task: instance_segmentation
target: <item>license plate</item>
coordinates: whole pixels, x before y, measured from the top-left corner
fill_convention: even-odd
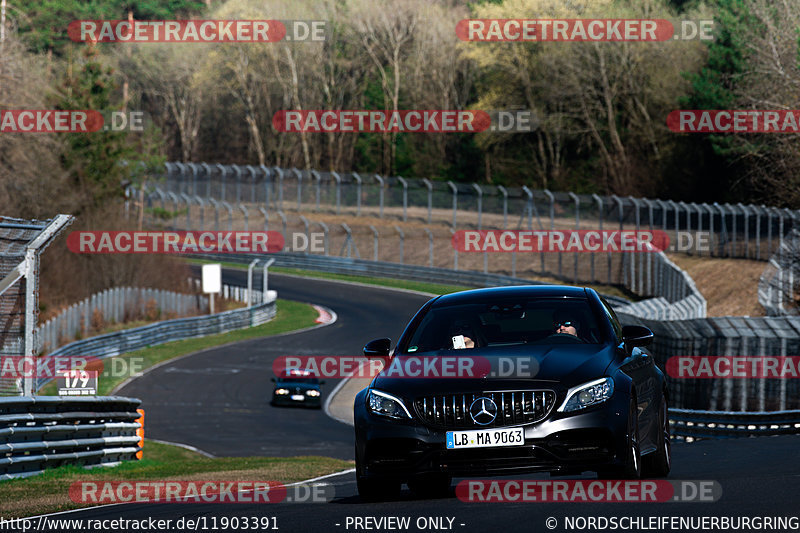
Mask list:
[[[447,449],[454,449],[488,447],[513,446],[524,445],[524,432],[523,428],[506,428],[504,429],[493,429],[461,431],[448,431],[446,434],[446,445]]]
[[[291,400],[297,401],[301,401],[304,400],[304,396],[301,394],[294,394],[296,395],[291,395]]]

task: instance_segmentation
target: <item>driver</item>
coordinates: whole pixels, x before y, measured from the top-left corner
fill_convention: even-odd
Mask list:
[[[565,315],[558,315],[554,320],[554,333],[559,334],[568,334],[577,337],[580,324],[578,320],[568,315],[564,314]]]

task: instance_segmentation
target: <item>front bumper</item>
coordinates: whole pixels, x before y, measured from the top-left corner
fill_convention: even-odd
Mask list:
[[[313,397],[303,395],[303,399],[297,400],[293,400],[290,395],[273,395],[271,403],[274,406],[295,406],[315,408],[321,408],[321,396]]]
[[[366,477],[378,476],[405,480],[414,475],[430,473],[445,473],[459,478],[477,475],[504,475],[537,472],[572,473],[607,470],[621,465],[627,452],[627,427],[628,399],[617,394],[602,405],[569,415],[553,411],[546,420],[525,426],[525,444],[520,446],[495,447],[448,450],[445,443],[447,430],[428,427],[415,420],[393,420],[372,414],[365,408],[355,409],[356,450],[362,470],[359,474]]]

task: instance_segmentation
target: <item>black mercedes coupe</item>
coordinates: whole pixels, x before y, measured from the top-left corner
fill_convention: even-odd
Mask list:
[[[622,326],[610,305],[590,288],[543,285],[477,289],[436,297],[427,302],[410,321],[392,352],[390,339],[377,339],[364,346],[365,357],[384,359],[384,369],[357,395],[354,404],[356,472],[359,495],[370,500],[391,498],[405,482],[418,495],[431,496],[448,493],[452,478],[546,472],[556,475],[576,475],[590,470],[605,478],[665,477],[670,471],[670,438],[668,416],[668,392],[664,375],[643,347],[651,343],[654,333],[642,326]],[[480,374],[443,376],[441,363],[426,365],[433,359],[470,358],[469,364],[450,367],[490,369]]]

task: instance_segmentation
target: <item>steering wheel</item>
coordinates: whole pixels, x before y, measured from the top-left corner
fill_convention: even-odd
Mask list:
[[[553,333],[546,338],[549,339],[565,339],[563,340],[569,339],[581,343],[585,343],[587,342],[580,337],[566,333]]]

